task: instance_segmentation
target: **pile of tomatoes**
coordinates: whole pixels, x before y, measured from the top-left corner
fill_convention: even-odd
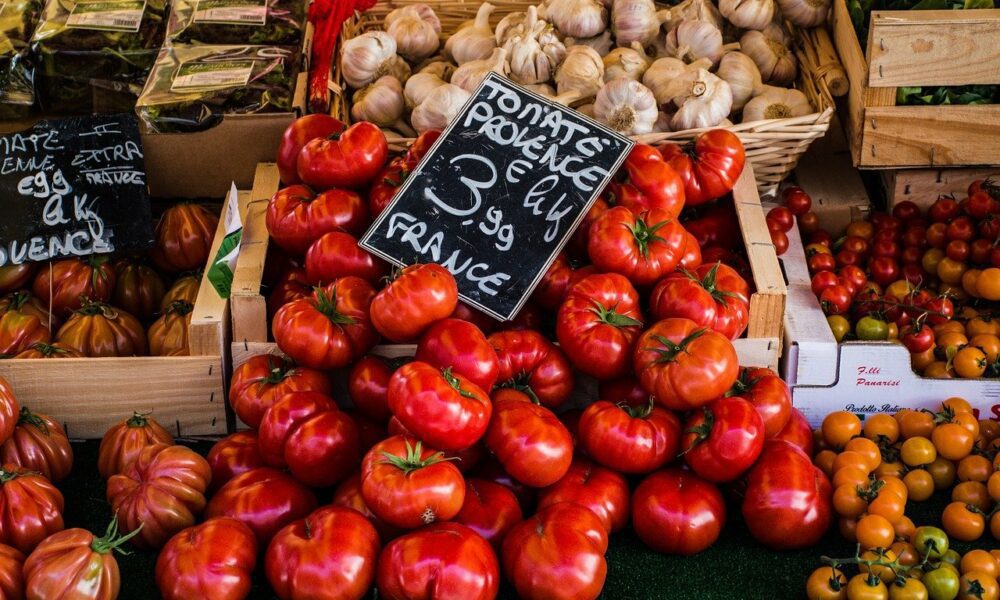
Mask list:
[[[201,279],[199,272],[205,267],[218,223],[218,217],[200,204],[181,203],[168,208],[157,223],[154,247],[147,256],[123,256],[117,258],[101,255],[56,260],[49,263],[28,262],[0,267],[0,358],[59,358],[145,356],[184,356],[189,354],[188,327]]]
[[[805,190],[797,186],[788,186],[782,190],[782,199],[785,204],[770,209],[764,218],[778,257],[786,252],[789,246],[789,241],[787,234],[798,222],[799,226],[807,228],[819,221],[817,215],[811,211],[812,199]]]

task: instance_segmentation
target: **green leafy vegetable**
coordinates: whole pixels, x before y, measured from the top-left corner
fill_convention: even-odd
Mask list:
[[[174,43],[276,45],[301,46],[307,15],[307,3],[303,0],[174,0],[169,20],[167,36]]]

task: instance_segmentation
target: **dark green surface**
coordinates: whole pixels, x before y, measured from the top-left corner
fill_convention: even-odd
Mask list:
[[[647,550],[629,529],[613,536],[608,554],[609,571],[602,598],[621,600],[664,599],[772,600],[802,598],[806,576],[819,564],[818,557],[824,554],[841,557],[851,555],[854,549],[833,530],[819,547],[796,552],[771,552],[757,545],[750,536],[740,517],[738,507],[730,507],[730,518],[720,540],[710,549],[694,557],[663,556]],[[98,442],[74,443],[76,460],[72,474],[60,486],[66,497],[66,527],[83,527],[103,533],[112,514],[104,498],[104,484],[96,470]],[[121,600],[148,600],[158,597],[153,574],[156,556],[153,552],[133,551],[129,556],[117,556],[122,578]],[[939,514],[947,499],[937,497],[925,504],[908,506],[908,513],[917,524],[939,524]],[[262,576],[258,575],[251,599],[273,599]],[[198,452],[207,453],[210,443],[191,444]],[[979,542],[981,547],[994,547],[988,536]],[[515,598],[508,588],[501,591],[501,598]],[[964,552],[970,545],[962,545],[957,549]]]

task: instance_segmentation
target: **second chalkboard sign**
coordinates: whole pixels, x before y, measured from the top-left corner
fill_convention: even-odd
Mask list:
[[[362,247],[399,266],[430,262],[441,264],[455,275],[461,299],[500,320],[510,320],[516,315],[540,279],[632,147],[631,140],[569,108],[525,90],[495,73],[490,74],[360,242]]]

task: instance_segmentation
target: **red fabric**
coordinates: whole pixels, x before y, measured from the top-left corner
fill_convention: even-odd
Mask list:
[[[328,112],[330,105],[328,83],[333,57],[334,48],[344,23],[356,11],[364,11],[374,6],[376,0],[315,0],[311,6],[309,17],[314,26],[314,35],[311,62],[312,66],[309,79],[309,112]]]

